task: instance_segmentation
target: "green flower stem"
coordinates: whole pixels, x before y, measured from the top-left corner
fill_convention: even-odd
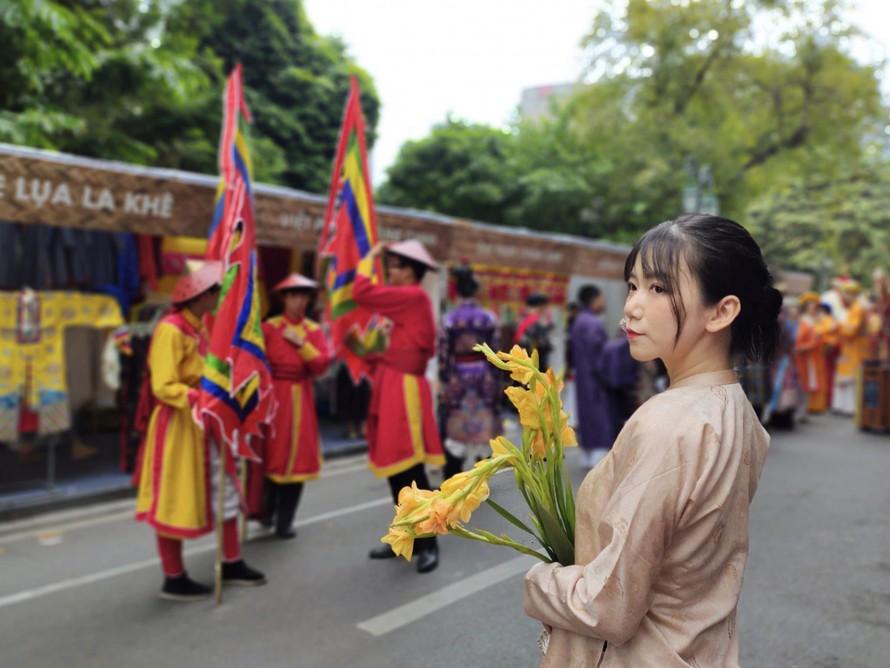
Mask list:
[[[548,556],[537,551],[530,547],[517,542],[505,535],[501,536],[497,536],[488,532],[480,530],[473,531],[463,527],[458,527],[451,531],[452,534],[463,538],[467,538],[494,545],[499,545],[511,548],[522,553],[537,558],[546,563],[550,563],[553,561]]]

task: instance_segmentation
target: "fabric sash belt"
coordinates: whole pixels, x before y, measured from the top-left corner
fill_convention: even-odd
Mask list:
[[[430,357],[426,351],[418,349],[396,350],[388,349],[380,361],[383,365],[405,374],[420,376],[424,376],[426,371],[427,361]]]
[[[479,362],[484,362],[486,358],[482,352],[470,352],[468,353],[463,353],[455,355],[455,363],[460,364],[467,364]]]
[[[273,379],[277,380],[293,382],[300,382],[310,377],[310,374],[304,370],[286,366],[277,366],[273,365],[271,369]]]

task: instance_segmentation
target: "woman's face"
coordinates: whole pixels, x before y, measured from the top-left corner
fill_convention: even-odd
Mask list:
[[[303,290],[297,291],[286,291],[283,296],[284,308],[287,315],[293,319],[298,319],[303,317],[308,306],[311,297],[310,292]]]
[[[658,278],[643,276],[642,259],[638,257],[628,281],[628,290],[624,311],[631,355],[638,361],[662,360],[669,370],[685,357],[703,335],[708,313],[702,301],[698,284],[692,279],[687,263],[682,259],[674,289],[679,290],[679,300],[685,310],[683,330],[677,340],[678,323],[672,305],[671,297],[664,285]]]

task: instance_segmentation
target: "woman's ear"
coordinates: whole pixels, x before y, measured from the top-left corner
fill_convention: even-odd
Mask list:
[[[720,300],[713,308],[712,314],[706,325],[706,330],[712,333],[716,333],[730,326],[738,316],[741,310],[740,300],[734,295],[728,295]]]

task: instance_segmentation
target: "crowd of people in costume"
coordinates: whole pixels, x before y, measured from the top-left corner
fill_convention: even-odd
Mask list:
[[[831,293],[782,298],[750,233],[729,219],[695,214],[668,221],[647,232],[632,248],[624,269],[627,291],[619,333],[609,338],[602,320],[607,300],[598,285],[581,285],[567,328],[564,367],[570,410],[576,417],[581,465],[590,470],[577,493],[574,564],[538,563],[524,576],[524,611],[542,623],[543,666],[622,665],[738,665],[735,618],[748,551],[748,513],[770,445],[764,422],[789,406],[798,416],[830,410],[851,415],[864,359],[888,359],[890,296],[886,275],[876,273],[871,297],[850,279],[837,280]],[[177,284],[170,310],[157,325],[149,351],[151,417],[140,459],[137,517],[154,527],[164,578],[162,598],[193,601],[211,595],[211,588],[189,577],[183,562],[182,541],[217,529],[222,541],[221,584],[260,585],[267,579],[241,558],[237,516],[244,508],[284,541],[295,537],[293,522],[305,481],[319,477],[322,461],[313,385],[334,360],[321,325],[306,316],[319,283],[295,273],[274,286],[281,311],[262,324],[278,409],[253,446],[261,461],[250,463],[245,501],[234,477],[220,477],[218,448],[197,425],[194,413],[207,339],[221,280],[221,265],[209,262]],[[473,348],[480,341],[501,346],[497,317],[477,302],[479,283],[467,262],[451,269],[459,299],[438,326],[434,306],[422,281],[440,266],[421,243],[376,244],[359,263],[352,296],[356,304],[377,314],[383,345],[366,345],[371,387],[365,426],[369,469],[388,482],[394,503],[409,502],[410,488],[431,489],[427,466],[440,466],[448,478],[488,455],[488,441],[504,431],[503,391],[509,380]],[[545,295],[533,293],[511,340],[537,355],[542,366],[554,366],[553,325]],[[439,566],[440,548],[436,535],[415,540],[413,565],[420,574]],[[367,554],[373,561],[394,558],[392,546],[382,543]],[[438,352],[438,385],[427,373]],[[372,279],[382,259],[385,281]],[[763,377],[759,386],[750,383],[757,368]]]
[[[890,293],[886,275],[881,271],[875,271],[870,290],[864,290],[860,282],[844,276],[835,278],[830,289],[821,294],[809,291],[797,297],[785,297],[780,318],[782,325],[778,357],[773,365],[752,364],[743,369],[743,380],[750,398],[764,421],[791,427],[795,421],[804,421],[812,414],[830,413],[847,417],[857,415],[861,406],[860,396],[864,365],[867,360],[887,362],[890,357]]]

